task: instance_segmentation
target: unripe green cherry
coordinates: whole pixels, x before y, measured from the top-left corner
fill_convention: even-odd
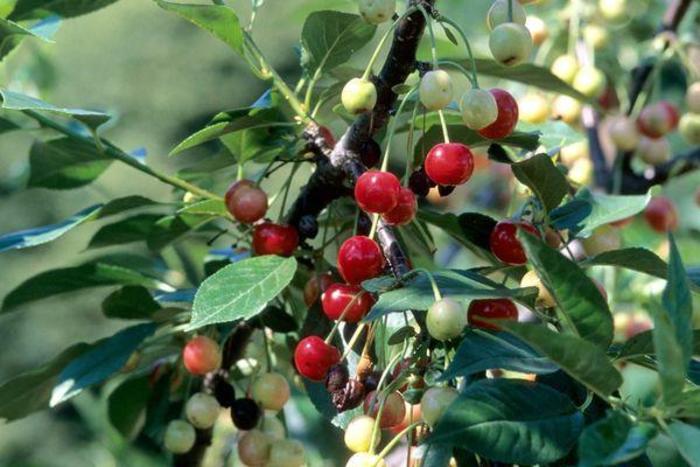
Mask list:
[[[679,131],[684,140],[689,144],[694,145],[700,145],[700,113],[687,113],[682,116],[679,123]]]
[[[269,460],[272,442],[269,436],[256,429],[243,433],[239,439],[237,445],[238,457],[245,465],[253,467],[262,466],[266,464]]]
[[[283,423],[274,415],[270,414],[266,414],[263,419],[259,426],[260,430],[274,440],[278,440],[285,439],[286,435],[286,430]]]
[[[640,136],[635,123],[633,120],[626,116],[619,116],[610,124],[609,131],[610,137],[613,143],[619,150],[626,151],[633,151],[638,145],[640,140]]]
[[[285,439],[274,442],[270,450],[270,457],[265,467],[301,467],[306,465],[305,453],[303,444],[298,441],[289,439]]]
[[[533,47],[533,42],[530,33],[526,27],[520,24],[514,23],[503,23],[496,27],[491,33],[489,37],[489,47],[495,60],[506,66],[514,66],[524,62],[528,59]]]
[[[545,122],[548,118],[550,114],[550,108],[548,100],[540,94],[536,93],[527,94],[518,104],[520,119],[528,123],[537,124]]]
[[[371,454],[367,452],[360,452],[353,455],[348,461],[344,467],[387,467],[387,463],[381,458],[375,454]]]
[[[583,66],[577,72],[573,82],[573,87],[586,96],[596,98],[600,96],[605,90],[607,80],[604,74],[597,68],[593,66]]]
[[[656,166],[667,162],[671,156],[671,147],[669,141],[664,137],[654,139],[646,137],[641,137],[637,148],[635,154],[639,159],[650,165]]]
[[[566,95],[558,95],[552,103],[552,114],[553,118],[561,120],[570,125],[575,123],[579,120],[582,110],[582,105],[578,100]]]
[[[599,0],[598,4],[598,8],[603,17],[608,21],[612,23],[622,23],[628,19],[628,11],[629,5],[627,4],[627,0]]]
[[[449,406],[458,396],[457,390],[451,387],[432,387],[423,394],[421,401],[421,415],[424,421],[432,428]]]
[[[579,69],[579,65],[577,59],[572,55],[567,54],[557,57],[554,61],[550,69],[552,73],[563,81],[569,84],[572,84]]]
[[[582,244],[587,255],[590,256],[594,256],[605,252],[619,249],[621,245],[621,241],[619,233],[617,229],[608,225],[604,225],[595,229],[591,235],[587,238],[582,240]]]
[[[552,295],[542,282],[537,273],[534,271],[528,271],[522,278],[520,284],[520,288],[531,287],[537,287],[538,291],[538,295],[536,301],[536,305],[547,308],[551,308],[556,306],[556,302]]]
[[[586,42],[590,44],[595,50],[599,50],[605,48],[609,44],[610,40],[610,35],[607,29],[601,25],[595,24],[587,24],[583,30],[583,34]]]
[[[395,13],[396,9],[396,0],[359,0],[359,12],[364,20],[371,24],[379,24],[387,21],[391,19]]]
[[[686,100],[687,108],[688,112],[693,113],[700,114],[700,80],[691,84],[688,88],[686,92]]]
[[[467,315],[463,306],[455,300],[448,298],[444,298],[441,300],[437,301],[429,308],[426,318],[426,324],[428,332],[431,337],[441,341],[445,341],[459,336],[467,324]]]
[[[513,22],[524,26],[526,22],[526,14],[524,8],[517,1],[513,1],[512,6],[512,21],[509,17],[508,12],[509,5],[508,7],[509,0],[495,0],[487,13],[487,25],[491,31],[503,23]]]
[[[371,81],[360,78],[352,78],[344,87],[341,96],[341,101],[346,110],[352,114],[359,114],[371,111],[376,104],[377,98],[377,93],[375,85]]]
[[[352,452],[369,452],[371,445],[371,436],[375,422],[375,418],[365,415],[359,415],[352,419],[346,428],[344,439],[346,445]],[[378,431],[375,442],[375,446],[378,444],[381,437]]]
[[[421,103],[429,110],[433,111],[445,108],[452,101],[453,93],[453,87],[450,76],[446,71],[440,69],[427,72],[422,78],[419,87],[419,95]]]
[[[167,426],[164,437],[164,445],[167,450],[175,454],[183,454],[191,450],[195,443],[196,435],[194,427],[190,424],[183,420],[173,420]]]
[[[493,94],[486,90],[482,89],[470,89],[464,93],[461,99],[461,103],[462,119],[467,127],[474,130],[480,130],[490,125],[496,121],[498,117],[498,106]]]
[[[220,413],[221,407],[215,398],[208,394],[200,392],[193,395],[187,402],[185,408],[186,416],[189,422],[195,427],[199,429],[207,429],[212,427],[215,423]]]
[[[290,397],[290,388],[286,379],[278,373],[271,372],[262,375],[257,378],[252,385],[251,392],[251,397],[261,405],[263,409],[277,411],[281,410]]]

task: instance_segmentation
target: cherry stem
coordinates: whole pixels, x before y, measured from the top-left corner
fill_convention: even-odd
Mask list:
[[[403,351],[393,357],[383,372],[377,385],[377,389],[375,391],[375,397],[379,402],[379,406],[373,427],[370,440],[370,454],[374,453],[375,442],[377,434],[380,430],[379,428],[383,411],[388,394],[386,394],[380,399],[380,390],[388,375],[395,365],[399,358],[403,357]]]
[[[450,143],[449,133],[443,111],[442,109],[441,109],[437,111],[439,116],[443,133],[444,142],[446,143]]]
[[[434,297],[436,301],[440,301],[443,298],[432,273],[426,269],[422,268],[416,268],[403,276],[402,279],[406,278],[407,276],[414,275],[418,273],[422,273],[426,275],[431,284],[433,291]]]
[[[416,9],[415,7],[411,7],[404,12],[400,17],[396,19],[382,37],[380,41],[374,51],[361,78],[364,80],[368,80],[372,72],[372,69],[382,50],[384,45],[396,27],[404,18],[413,13]]]
[[[508,0],[508,18],[509,22],[513,22],[513,0]]]
[[[448,18],[444,17],[440,17],[440,22],[446,23],[454,28],[461,37],[466,47],[467,51],[471,64],[472,71],[472,76],[470,80],[474,88],[477,89],[479,88],[478,83],[476,61],[470,45],[470,43],[466,35],[460,26],[455,22]]]
[[[394,437],[384,448],[377,456],[380,458],[383,458],[388,455],[395,446],[401,439],[405,434],[413,430],[423,424],[422,420],[411,424],[405,428]]]
[[[324,341],[324,342],[329,345],[337,330],[340,324],[345,316],[354,304],[364,292],[364,290],[362,290],[354,295],[350,302],[346,305],[342,312],[334,324],[334,326]]]
[[[396,130],[398,120],[406,104],[410,99],[417,89],[417,87],[413,87],[405,96],[402,100],[392,121],[387,134],[385,151],[383,156],[382,163],[380,169],[381,171],[385,171],[388,169],[391,147],[391,143]]]
[[[435,36],[432,23],[432,18],[427,12],[423,6],[419,4],[417,7],[421,12],[425,18],[425,20],[429,30],[429,34],[431,42],[431,51],[434,70],[438,68],[437,51]]]
[[[374,239],[375,236],[377,231],[379,218],[380,216],[379,214],[375,213],[373,216],[371,228],[369,233],[368,238],[373,239]]]
[[[353,334],[347,344],[347,347],[341,358],[341,362],[345,360],[349,355],[360,336],[362,332],[367,325],[364,321],[358,327]]]

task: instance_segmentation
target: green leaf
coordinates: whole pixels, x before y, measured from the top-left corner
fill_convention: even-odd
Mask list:
[[[431,444],[457,446],[474,452],[482,457],[500,462],[531,465],[552,462],[566,455],[577,439],[583,427],[583,416],[566,396],[545,385],[510,379],[485,379],[469,385],[449,407],[438,421],[432,434],[427,441]]]
[[[536,124],[531,124],[520,121],[516,130],[526,133],[540,132],[539,143],[549,150],[568,145],[584,140],[585,138],[584,134],[571,126],[561,121],[550,120],[544,123]]]
[[[588,215],[576,230],[581,237],[588,237],[594,229],[600,226],[631,217],[644,210],[651,197],[650,193],[643,195],[611,195],[599,193],[594,193],[584,187],[575,195],[574,200],[581,200],[590,204],[591,211]]]
[[[650,329],[649,331],[644,331],[627,340],[619,351],[616,358],[621,359],[628,359],[645,356],[646,355],[654,355],[655,353],[653,339],[653,333]],[[693,354],[700,355],[700,329],[693,330]]]
[[[165,10],[175,13],[199,27],[207,31],[225,43],[241,56],[244,54],[244,34],[237,16],[233,10],[226,6],[220,5],[188,4],[181,4],[170,2],[163,0],[155,0],[158,5]]]
[[[197,202],[188,205],[179,210],[177,214],[184,213],[195,215],[204,215],[211,216],[228,217],[229,213],[223,200],[204,200]]]
[[[310,13],[303,26],[301,39],[303,48],[306,52],[304,56],[305,60],[304,65],[310,75],[318,71],[319,75],[348,62],[352,55],[365,45],[370,42],[376,31],[376,26],[369,24],[357,15],[327,10]]]
[[[612,341],[613,335],[613,320],[607,303],[593,282],[576,263],[567,258],[556,250],[551,248],[533,235],[520,232],[519,237],[525,250],[527,257],[533,265],[546,288],[550,291],[558,306],[557,313],[565,329],[595,344],[601,348],[606,349]]]
[[[22,20],[42,17],[48,14],[56,14],[64,18],[74,17],[93,12],[116,2],[118,0],[18,0],[15,7],[10,16],[12,20]]]
[[[620,267],[640,272],[666,280],[667,275],[668,265],[653,252],[645,248],[632,247],[602,253],[593,257],[590,257],[580,263],[581,266],[594,266],[603,265]]]
[[[53,42],[50,37],[36,32],[22,26],[10,20],[0,18],[0,41],[4,41],[13,36],[29,36],[37,38],[45,42]]]
[[[148,319],[156,312],[162,308],[153,298],[147,289],[142,286],[125,286],[112,293],[103,301],[102,306],[103,313],[109,318],[124,319]]]
[[[262,163],[270,160],[291,148],[290,138],[293,134],[290,126],[266,126],[262,127],[251,128],[227,134],[221,137],[221,141],[236,159],[241,164],[250,161],[254,161]]]
[[[103,218],[130,210],[150,206],[158,205],[159,203],[139,195],[133,195],[112,200],[106,203],[99,211],[97,218]]]
[[[89,127],[94,129],[108,121],[111,117],[106,113],[80,109],[64,108],[58,107],[40,100],[36,98],[4,89],[0,89],[0,94],[3,100],[2,108],[10,110],[28,110],[57,113],[67,115],[80,121]]]
[[[150,230],[146,240],[148,248],[153,251],[159,251],[186,234],[203,226],[218,216],[210,216],[185,214],[163,217],[154,224]]]
[[[489,240],[491,232],[496,224],[496,220],[486,215],[478,213],[463,213],[458,216],[452,213],[442,213],[427,209],[420,209],[417,214],[417,218],[420,220],[438,227],[444,231],[464,246],[471,249],[478,246],[481,254],[491,255],[490,244]]]
[[[448,380],[463,376],[469,376],[478,372],[496,368],[505,370],[538,374],[555,372],[558,367],[522,341],[506,333],[498,333],[492,334],[484,332],[467,331],[456,352],[449,366],[441,375],[440,380]]]
[[[0,385],[0,419],[11,421],[23,418],[34,412],[47,408],[52,390],[62,369],[70,362],[91,348],[89,344],[81,343],[72,346],[65,350],[51,361],[29,372],[18,375]]]
[[[61,372],[51,395],[50,406],[53,407],[77,395],[84,389],[96,384],[101,383],[123,367],[133,352],[137,349],[144,339],[152,335],[158,327],[153,323],[144,323],[121,330],[112,336],[103,340],[92,348],[70,362]]]
[[[648,442],[655,436],[657,431],[654,425],[647,423],[634,424],[627,416],[616,411],[608,412],[606,417],[587,427],[582,434],[578,444],[579,467],[590,467],[622,464],[639,456],[645,452]]]
[[[675,399],[672,404],[667,404],[665,407],[665,412],[676,418],[687,418],[700,419],[700,388],[694,388],[684,392]]]
[[[140,430],[145,419],[145,411],[152,392],[152,386],[147,375],[140,377],[126,380],[113,391],[109,395],[107,402],[108,417],[113,427],[127,439],[130,440],[134,439]]]
[[[1,311],[3,313],[11,311],[17,307],[34,301],[64,293],[71,292],[88,288],[116,285],[139,285],[151,288],[163,288],[173,290],[159,281],[134,270],[112,263],[107,258],[91,261],[75,267],[55,269],[43,272],[27,280],[11,291],[4,299]]]
[[[622,384],[622,378],[620,374],[610,362],[603,350],[591,343],[575,336],[551,331],[542,325],[521,323],[505,321],[498,321],[499,326],[518,337],[555,363],[564,371],[594,392],[604,398],[608,396]]]
[[[135,215],[101,227],[93,236],[89,241],[88,248],[97,248],[130,243],[140,241],[145,241],[156,223],[163,217],[158,214],[150,214],[144,213]]]
[[[94,219],[100,210],[101,205],[94,205],[79,212],[67,219],[58,223],[30,229],[5,234],[0,236],[0,252],[16,249],[20,249],[32,247],[44,244],[54,240],[63,235],[73,228],[87,221]]]
[[[700,440],[700,428],[678,421],[673,421],[668,427],[668,433],[680,453],[690,466],[695,467],[700,465],[700,443],[697,441]]]
[[[276,256],[266,255],[242,260],[225,267],[204,281],[198,290],[193,304],[192,313],[189,329],[192,330],[211,324],[252,318],[262,311],[267,303],[278,295],[291,281],[296,271],[297,263],[294,258],[284,258]]]
[[[71,189],[84,186],[94,181],[108,168],[112,161],[111,157],[99,153],[93,144],[84,142],[66,137],[45,142],[38,141],[33,144],[30,151],[30,175],[28,183],[28,187],[39,187],[53,189]]]
[[[545,154],[538,154],[530,158],[513,164],[512,163],[511,168],[515,177],[522,183],[531,189],[542,202],[548,212],[557,207],[568,192],[569,186],[565,176],[559,170],[554,164],[549,156]]]

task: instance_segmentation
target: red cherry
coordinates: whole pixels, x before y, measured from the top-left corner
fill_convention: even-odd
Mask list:
[[[254,186],[244,186],[236,189],[234,194],[228,198],[227,208],[234,218],[240,222],[250,224],[256,222],[264,217],[268,207],[268,199],[266,193],[262,190]]]
[[[468,321],[471,326],[485,329],[496,330],[500,329],[497,325],[484,321],[484,319],[502,319],[516,321],[518,317],[518,312],[514,303],[507,299],[485,299],[483,300],[473,300],[468,309]]]
[[[374,303],[372,296],[357,285],[349,285],[337,283],[331,285],[322,295],[322,307],[325,314],[330,320],[338,320],[345,311],[343,321],[351,323],[356,323],[362,319],[370,309]]]
[[[459,185],[464,183],[471,177],[474,167],[473,155],[470,149],[465,145],[458,143],[442,143],[436,145],[430,150],[425,159],[424,165],[425,171],[430,179],[435,183],[441,185]]]
[[[395,426],[399,424],[403,421],[406,414],[405,402],[403,396],[397,391],[392,392],[378,399],[376,391],[371,391],[366,396],[363,405],[364,412],[368,415],[376,419],[378,414],[382,399],[385,399],[380,422],[380,428],[387,428]]]
[[[308,336],[303,339],[297,344],[294,354],[294,361],[298,372],[303,376],[311,380],[318,381],[323,380],[326,376],[330,367],[340,362],[341,355],[338,349],[328,344],[318,336]]]
[[[678,125],[679,117],[677,109],[670,103],[666,101],[661,101],[644,107],[640,113],[637,122],[637,126],[640,132],[647,137],[655,139],[663,136],[674,129]]]
[[[296,229],[293,226],[276,224],[271,222],[265,222],[255,226],[253,234],[253,250],[258,255],[265,255],[269,254],[283,256],[291,256],[298,245],[299,239]]]
[[[354,191],[354,196],[357,203],[362,210],[372,213],[385,213],[393,209],[397,204],[401,186],[397,177],[393,173],[374,170],[369,170],[360,176],[357,180]]]
[[[315,273],[307,282],[304,288],[304,301],[307,306],[310,306],[317,301],[321,294],[327,290],[333,283],[333,276],[329,273],[317,275]]]
[[[676,106],[667,101],[663,100],[658,102],[658,105],[663,108],[664,108],[668,115],[669,119],[670,127],[670,131],[673,131],[678,125],[680,120],[680,116],[678,110]]]
[[[182,356],[184,365],[191,374],[198,375],[202,375],[220,368],[222,356],[218,343],[206,336],[196,336],[187,342],[183,349]]]
[[[224,199],[227,207],[231,212],[231,208],[233,196],[242,188],[246,187],[250,188],[251,187],[255,187],[255,183],[250,180],[243,179],[234,182],[230,185],[225,194]]]
[[[385,222],[390,225],[402,225],[410,223],[415,216],[417,209],[417,203],[416,198],[412,190],[406,187],[402,187],[399,194],[398,202],[395,208],[388,212],[383,214],[382,217]]]
[[[381,274],[383,270],[385,262],[382,252],[378,244],[373,240],[365,236],[358,235],[349,238],[343,242],[338,252],[337,263],[340,274],[347,283],[352,284],[359,284],[363,281],[377,276]]]
[[[478,131],[481,136],[491,139],[500,139],[510,135],[513,131],[518,121],[519,113],[517,102],[511,94],[502,89],[495,88],[490,90],[497,103],[498,109],[498,115],[496,121],[488,126]]]
[[[644,216],[650,227],[657,232],[664,233],[676,230],[678,226],[678,215],[674,203],[669,199],[665,197],[653,197],[645,209]]]
[[[517,231],[518,227],[522,228],[540,237],[540,234],[532,224],[525,222],[519,222],[511,220],[502,220],[496,224],[490,235],[490,247],[493,254],[500,260],[506,263],[516,265],[525,264],[527,259],[521,243],[517,238]]]

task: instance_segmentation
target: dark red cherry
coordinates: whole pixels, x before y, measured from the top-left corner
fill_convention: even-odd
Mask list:
[[[397,177],[393,173],[374,170],[368,170],[359,177],[356,183],[354,191],[355,200],[361,209],[367,212],[381,214],[389,211],[395,207],[397,203],[401,186]]]
[[[325,314],[330,320],[338,320],[344,312],[343,321],[351,323],[359,322],[367,313],[374,303],[373,297],[359,286],[336,283],[331,285],[322,295],[322,307]]]
[[[501,329],[496,325],[483,320],[485,319],[494,319],[511,320],[516,321],[518,317],[518,312],[516,306],[511,300],[505,299],[483,299],[481,300],[473,300],[468,309],[468,321],[471,326],[485,329],[496,330]]]
[[[678,218],[678,214],[674,204],[670,199],[662,196],[658,196],[651,199],[644,212],[644,217],[651,228],[657,232],[664,233],[676,230],[679,222]]]
[[[415,216],[417,209],[417,203],[416,198],[412,190],[406,187],[402,187],[399,194],[398,202],[395,208],[388,212],[383,214],[382,217],[385,222],[390,225],[402,225],[410,223]]]
[[[360,153],[360,157],[363,164],[367,167],[371,167],[376,166],[379,162],[381,158],[381,149],[378,143],[374,140],[370,139],[361,146]]]
[[[297,344],[294,354],[294,361],[298,372],[303,376],[311,380],[318,381],[324,380],[330,367],[340,362],[341,355],[338,349],[328,344],[318,336],[308,336],[303,339]]]
[[[242,188],[247,187],[245,188],[255,187],[255,183],[250,180],[244,179],[233,182],[230,186],[225,193],[224,200],[227,207],[231,212],[232,200],[234,195]]]
[[[428,153],[424,162],[425,171],[429,178],[435,183],[439,185],[459,185],[466,182],[471,177],[474,167],[473,155],[468,147],[459,143],[442,143],[434,146]]]
[[[511,94],[502,89],[494,88],[489,91],[494,97],[498,107],[498,115],[496,121],[477,132],[482,136],[491,139],[501,139],[511,134],[515,128],[518,121],[519,111],[517,102]]]
[[[490,247],[493,254],[500,260],[506,263],[516,265],[526,264],[527,259],[521,243],[517,237],[517,231],[518,227],[522,228],[538,236],[539,233],[533,225],[529,223],[510,220],[509,219],[498,222],[490,234]]]
[[[252,186],[245,186],[236,189],[235,194],[229,198],[229,203],[227,203],[227,209],[236,220],[243,223],[253,224],[264,217],[268,208],[268,199],[266,193],[258,187]]]
[[[385,263],[383,254],[378,244],[373,240],[365,236],[358,235],[349,238],[343,242],[338,252],[337,261],[338,270],[345,281],[350,284],[359,284],[363,281],[377,276],[381,274],[384,268]]]
[[[253,234],[253,250],[258,255],[268,255],[291,256],[298,245],[299,241],[298,233],[294,227],[287,225],[282,225],[269,222],[265,222],[255,226]]]

